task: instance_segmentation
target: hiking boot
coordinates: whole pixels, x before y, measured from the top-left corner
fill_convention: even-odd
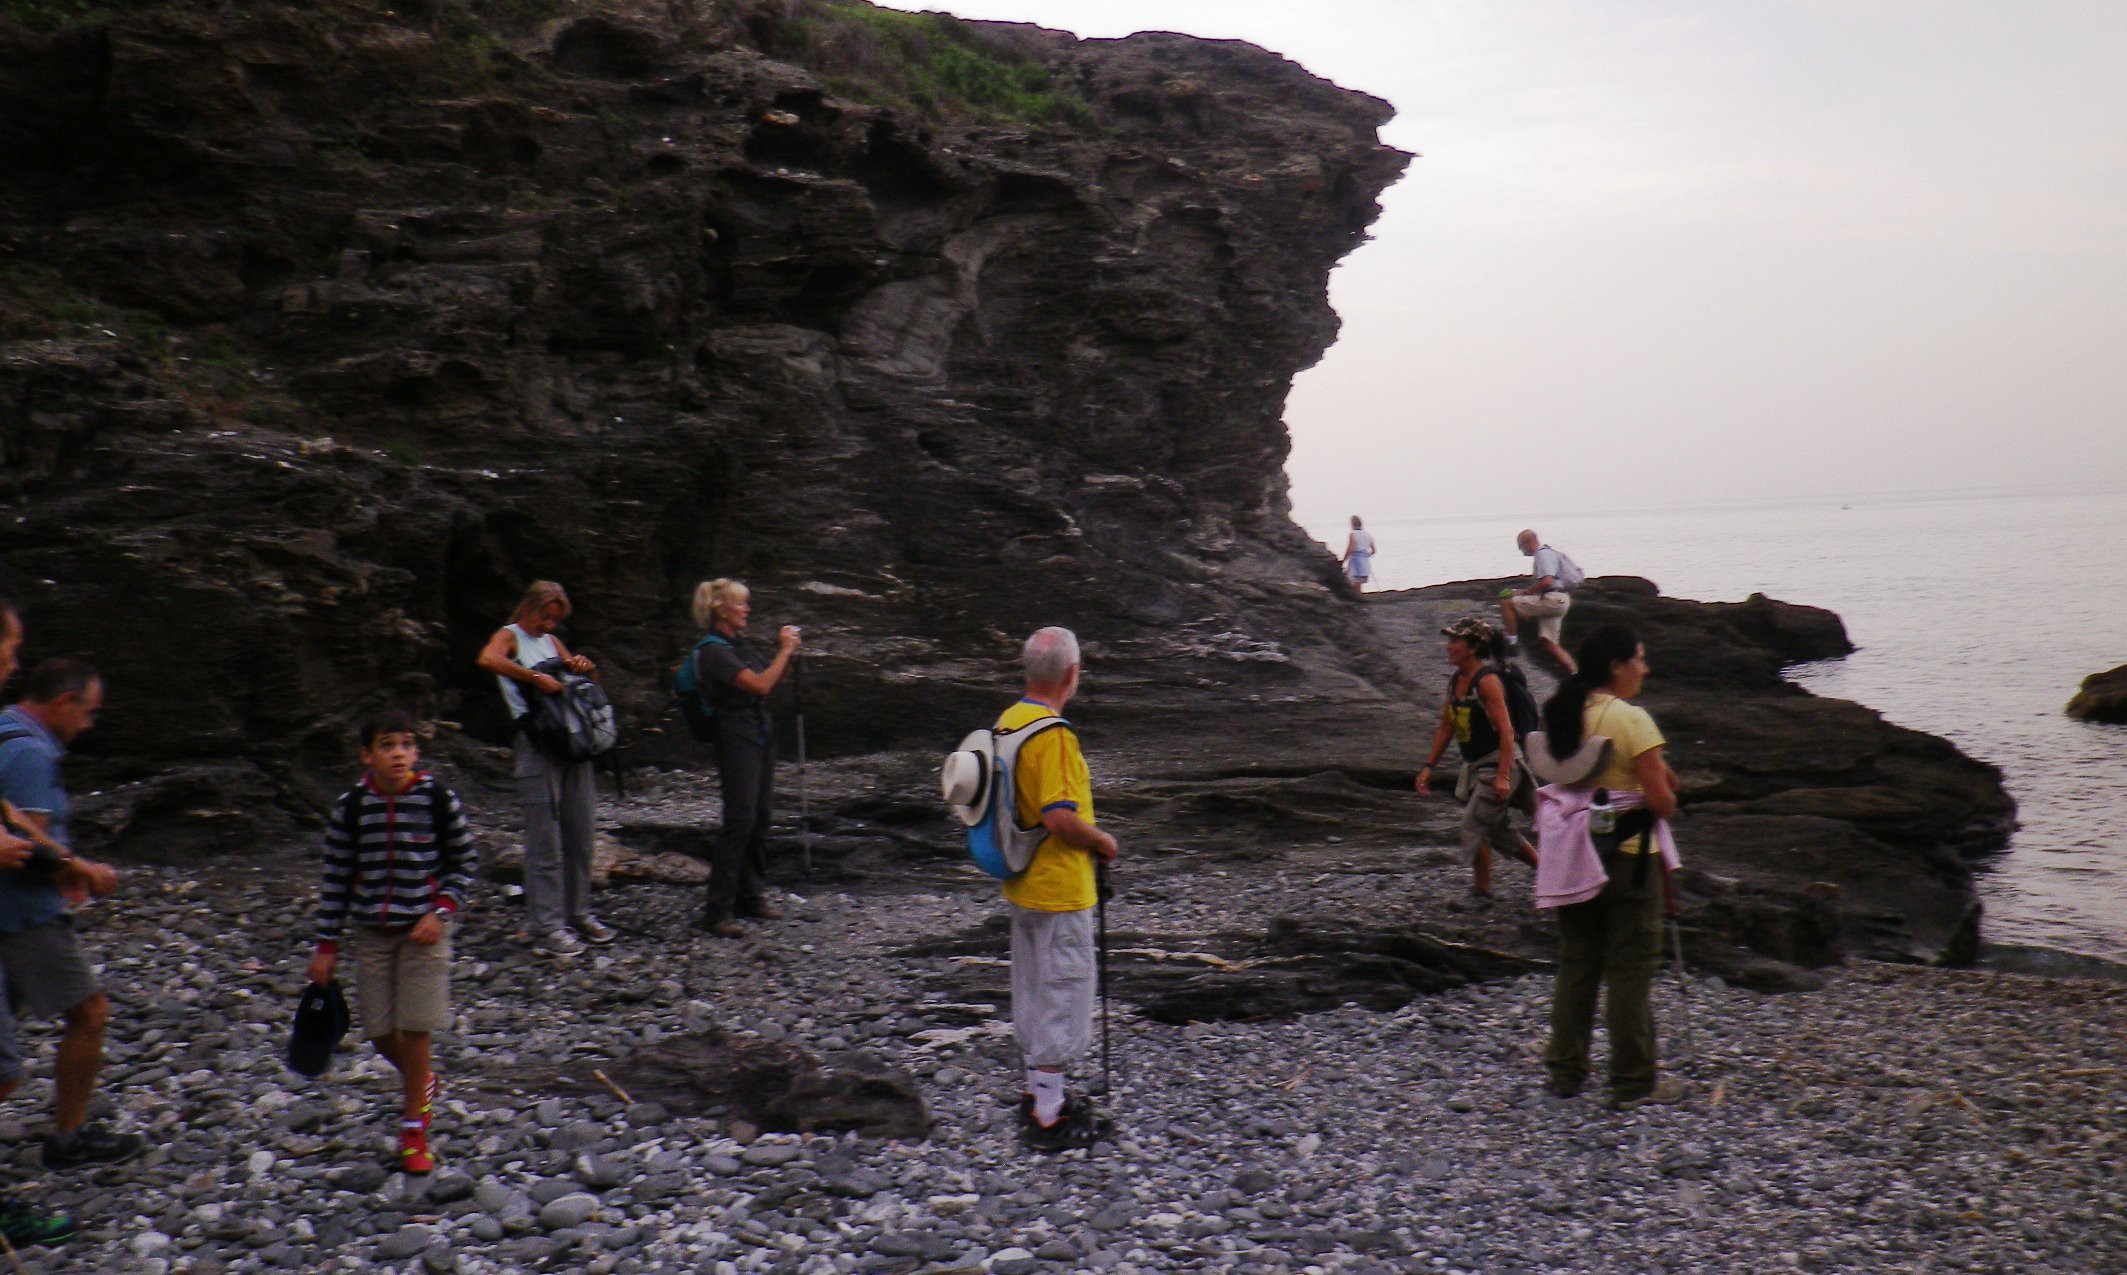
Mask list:
[[[1610,1104],[1612,1109],[1620,1112],[1633,1110],[1649,1105],[1671,1105],[1683,1101],[1689,1091],[1685,1081],[1675,1077],[1662,1077],[1650,1092],[1634,1098],[1621,1100],[1613,1098]]]
[[[65,1213],[44,1213],[16,1200],[0,1200],[0,1234],[10,1246],[16,1248],[60,1243],[72,1237],[78,1232],[74,1221]]]
[[[736,910],[736,915],[747,918],[772,921],[784,919],[786,914],[773,904],[765,901],[757,901],[740,905]]]
[[[1568,1081],[1554,1076],[1545,1082],[1545,1091],[1553,1097],[1561,1099],[1570,1099],[1581,1093],[1585,1083],[1582,1079]]]
[[[436,1163],[428,1144],[427,1130],[423,1126],[403,1127],[399,1139],[399,1154],[402,1171],[411,1174],[426,1174],[432,1172]]]
[[[593,945],[604,945],[613,942],[617,936],[617,932],[602,922],[595,915],[587,914],[571,922],[571,927],[578,938]]]
[[[52,1134],[43,1139],[42,1162],[46,1169],[60,1170],[89,1165],[119,1164],[132,1159],[146,1150],[147,1142],[141,1135],[113,1133],[100,1122],[90,1122],[68,1135]]]
[[[1047,1153],[1090,1147],[1113,1131],[1111,1122],[1095,1113],[1090,1099],[1079,1095],[1067,1099],[1057,1121],[1047,1127],[1034,1120],[1031,1103],[1023,1106],[1020,1128],[1021,1139],[1030,1149]]]
[[[727,939],[737,939],[745,936],[745,928],[734,920],[729,918],[717,919],[704,918],[699,927],[703,932],[716,937]]]
[[[550,956],[572,956],[580,954],[584,951],[584,946],[577,936],[566,929],[556,929],[540,937],[535,944],[535,950],[540,954]]]

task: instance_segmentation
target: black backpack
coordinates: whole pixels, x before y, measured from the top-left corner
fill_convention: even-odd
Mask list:
[[[558,694],[544,694],[528,688],[523,695],[528,708],[517,724],[543,753],[556,761],[571,762],[593,759],[611,751],[618,741],[617,711],[597,681],[568,671],[563,661],[556,657],[533,666],[531,671],[556,678],[564,687]]]
[[[1511,726],[1518,746],[1522,745],[1529,733],[1541,727],[1540,711],[1521,668],[1509,663],[1482,668],[1471,682],[1469,694],[1475,695],[1477,687],[1487,674],[1496,674],[1500,676]]]

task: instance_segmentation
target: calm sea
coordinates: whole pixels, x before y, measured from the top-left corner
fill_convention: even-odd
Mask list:
[[[1632,574],[1652,579],[1671,597],[1737,601],[1753,592],[1833,609],[1844,619],[1857,654],[1795,669],[1792,677],[1814,692],[1861,702],[1897,723],[1948,738],[1969,754],[1999,765],[2021,809],[2012,848],[1983,879],[1987,938],[1994,943],[2042,946],[2127,962],[2127,727],[2075,722],[2060,711],[2083,677],[2127,662],[2127,591],[2115,577],[2127,518],[2127,493],[1905,496],[1710,509],[1431,520],[1366,517],[1380,545],[1374,587],[1396,588],[1526,571],[1513,536],[1530,523],[1592,574]],[[1341,553],[1344,528],[1331,522],[1308,528]]]

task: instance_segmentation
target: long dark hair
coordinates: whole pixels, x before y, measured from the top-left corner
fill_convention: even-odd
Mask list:
[[[1546,746],[1555,759],[1563,759],[1578,750],[1583,740],[1583,717],[1588,695],[1610,683],[1616,664],[1631,661],[1642,646],[1638,634],[1621,625],[1609,624],[1598,627],[1582,640],[1575,654],[1579,672],[1562,680],[1556,693],[1543,705],[1542,716]]]

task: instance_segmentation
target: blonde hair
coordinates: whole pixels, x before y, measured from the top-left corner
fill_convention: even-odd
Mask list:
[[[563,605],[565,615],[573,609],[565,589],[560,583],[547,580],[537,580],[528,586],[510,616],[510,623],[519,624],[538,615],[547,607],[557,601]]]
[[[715,625],[717,609],[728,604],[747,599],[750,595],[749,587],[738,581],[725,577],[700,583],[694,593],[691,606],[692,617],[697,628],[705,631]]]

